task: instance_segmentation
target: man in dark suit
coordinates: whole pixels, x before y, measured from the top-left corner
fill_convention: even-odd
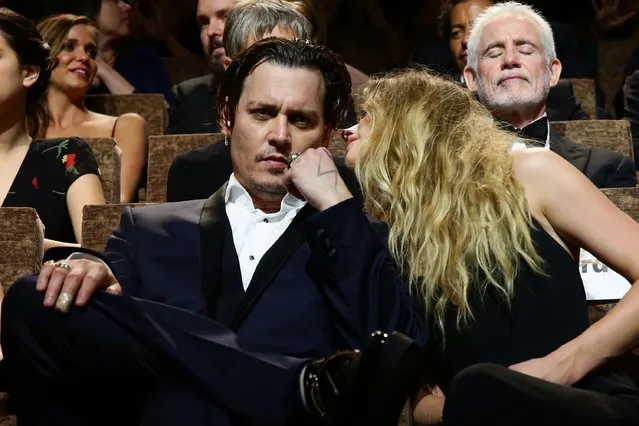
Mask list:
[[[390,272],[386,259],[376,259],[384,239],[362,238],[371,222],[350,210],[360,208],[343,185],[338,188],[339,199],[311,205],[292,195],[298,193],[289,180],[289,165],[296,153],[320,148],[346,109],[351,84],[344,64],[329,49],[302,42],[273,39],[258,42],[242,53],[224,75],[219,105],[226,135],[233,136],[230,148],[234,174],[210,199],[126,209],[104,252],[109,268],[95,259],[68,259],[44,266],[36,288],[33,276],[15,283],[3,303],[2,346],[18,413],[25,422],[48,424],[54,416],[60,424],[107,424],[117,412],[121,424],[142,417],[142,424],[228,425],[232,424],[312,424],[313,418],[336,424],[394,425],[406,397],[418,389],[421,369],[420,352],[409,339],[389,333],[398,329],[424,345],[428,339],[421,312],[413,308],[405,286],[379,276]],[[309,358],[325,357],[348,348],[364,348],[362,355],[347,353],[308,363]],[[334,183],[334,169],[318,170],[318,182]],[[383,330],[370,350],[367,343],[372,332]],[[125,295],[92,294],[97,289]],[[69,315],[41,308],[43,303]],[[78,308],[70,308],[76,294]]]
[[[500,25],[498,30],[484,31],[485,26],[491,22],[491,16],[484,16],[475,21],[468,42],[468,63],[464,70],[464,78],[470,90],[476,91],[479,99],[498,118],[524,133],[528,138],[537,140],[538,144],[557,153],[580,170],[598,187],[618,187],[635,186],[636,180],[633,161],[620,154],[567,140],[550,131],[546,104],[550,87],[554,87],[558,82],[562,67],[555,54],[553,36],[550,25],[539,15],[532,11],[524,15],[518,15],[509,26]],[[511,6],[507,3],[493,6],[490,10],[496,13]]]
[[[175,102],[169,113],[169,120],[167,134],[218,133],[219,129],[215,114],[214,105],[215,93],[217,89],[217,80],[223,69],[223,62],[225,51],[222,42],[226,18],[237,0],[199,0],[197,8],[197,20],[200,27],[200,37],[204,52],[210,59],[212,70],[211,74],[191,79],[174,86],[173,91]]]
[[[310,24],[292,5],[281,0],[256,0],[242,3],[232,9],[226,21],[224,36],[224,45],[227,55],[224,60],[226,64],[253,42],[271,35],[292,39],[293,38],[308,39],[311,35]],[[226,182],[233,171],[229,148],[221,141],[177,156],[169,170],[167,182],[167,201],[172,202],[207,198]],[[361,193],[353,173],[344,166],[343,158],[336,158],[335,162],[342,177],[357,200],[361,202]],[[216,95],[202,90],[196,97],[211,96],[206,102],[212,102]]]
[[[443,4],[440,19],[440,30],[442,37],[449,40],[449,47],[451,55],[460,74],[458,76],[461,82],[464,83],[463,70],[467,64],[468,52],[468,40],[473,22],[479,14],[494,3],[492,0],[453,0]],[[576,100],[571,81],[558,81],[557,86],[551,87],[548,95],[546,112],[550,121],[564,121],[589,119],[588,115]]]

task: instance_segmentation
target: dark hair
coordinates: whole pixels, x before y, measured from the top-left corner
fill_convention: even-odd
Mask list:
[[[236,109],[244,87],[245,80],[254,69],[265,62],[289,68],[299,68],[318,71],[322,74],[325,88],[324,103],[324,120],[327,127],[335,127],[340,120],[344,119],[349,103],[351,88],[350,76],[343,62],[338,55],[326,47],[299,40],[292,41],[279,38],[269,37],[255,43],[240,53],[231,63],[221,77],[217,101],[217,109],[220,119],[230,127],[234,125]]]
[[[34,66],[40,69],[39,79],[28,89],[26,103],[26,113],[28,129],[31,136],[39,135],[42,129],[46,114],[39,101],[47,90],[52,69],[51,62],[50,48],[44,41],[35,27],[23,16],[7,8],[0,8],[0,32],[5,38],[9,46],[15,53],[22,66]]]
[[[440,14],[438,18],[438,36],[444,40],[448,40],[450,36],[451,28],[450,20],[453,7],[460,3],[464,3],[472,0],[444,0],[441,5]],[[491,3],[498,3],[500,0],[495,0]]]

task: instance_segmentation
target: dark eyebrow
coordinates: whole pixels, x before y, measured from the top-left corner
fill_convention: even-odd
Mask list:
[[[312,109],[298,108],[291,108],[287,110],[288,115],[295,114],[300,114],[308,116],[312,118],[315,118],[319,116],[319,112]],[[272,110],[279,110],[280,108],[276,105],[264,102],[258,101],[251,101],[246,104],[248,109],[262,108]]]

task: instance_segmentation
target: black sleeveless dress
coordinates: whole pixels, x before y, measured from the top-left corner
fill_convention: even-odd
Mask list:
[[[1,207],[31,207],[36,210],[45,227],[45,238],[64,242],[77,243],[68,209],[66,195],[71,185],[81,176],[88,174],[94,174],[99,176],[98,164],[88,144],[79,138],[71,137],[41,140],[33,140],[5,199]]]
[[[494,290],[488,290],[482,301],[476,293],[469,298],[476,319],[460,333],[456,327],[456,310],[453,306],[447,311],[445,319],[445,340],[437,327],[432,327],[434,367],[437,381],[445,393],[455,374],[469,366],[480,363],[491,363],[507,366],[534,358],[543,357],[583,332],[589,325],[588,311],[585,292],[576,261],[535,221],[532,236],[539,253],[544,260],[545,276],[535,273],[523,261],[514,288],[514,296],[510,309],[503,297]],[[603,365],[574,386],[622,397],[639,409],[639,392],[630,379],[610,365]]]

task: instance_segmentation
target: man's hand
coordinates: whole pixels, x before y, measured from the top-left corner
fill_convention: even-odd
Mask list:
[[[68,312],[75,298],[75,306],[84,306],[96,291],[106,291],[113,294],[122,295],[122,290],[116,278],[107,266],[101,262],[85,259],[77,259],[73,260],[62,260],[57,262],[49,261],[44,264],[37,280],[37,290],[45,293],[44,306],[53,307],[62,312]]]
[[[332,159],[330,152],[325,148],[314,149],[310,148],[300,155],[290,165],[290,171],[289,175],[290,181],[289,190],[293,195],[304,198],[317,209],[321,211],[352,197],[348,189],[344,183]]]

